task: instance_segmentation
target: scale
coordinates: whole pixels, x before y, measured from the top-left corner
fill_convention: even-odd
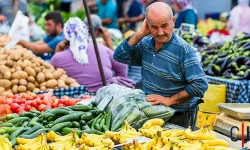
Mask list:
[[[195,32],[195,26],[192,24],[182,23],[179,29],[176,29],[175,27],[174,31],[176,34],[180,36],[186,33],[191,33],[191,34]]]
[[[244,136],[246,140],[247,138],[247,127],[249,127],[250,129],[250,104],[238,103],[225,103],[221,104],[218,104],[219,109],[223,113],[218,116],[217,116],[213,125],[215,130],[228,136],[228,137],[232,137],[235,139],[241,139],[242,137],[242,123],[244,123]]]

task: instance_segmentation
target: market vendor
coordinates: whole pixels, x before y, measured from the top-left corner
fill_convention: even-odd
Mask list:
[[[23,40],[21,40],[17,43],[19,44],[26,48],[30,50],[32,50],[33,53],[36,54],[43,59],[49,61],[52,57],[55,51],[57,45],[64,39],[63,30],[63,19],[60,13],[60,12],[55,11],[47,14],[45,17],[46,22],[45,23],[45,27],[47,35],[43,40],[40,40],[36,42],[30,42]]]
[[[86,85],[88,92],[95,92],[103,86],[100,74],[95,52],[93,43],[89,38],[88,28],[87,24],[82,21],[78,18],[70,18],[65,24],[64,31],[66,40],[58,45],[57,49],[61,49],[56,51],[58,52],[52,57],[51,64],[56,68],[61,68],[66,71],[67,75],[72,78],[76,79],[78,83],[82,85]],[[127,65],[118,62],[113,59],[113,51],[107,47],[99,43],[97,43],[98,48],[102,62],[102,65],[107,84],[115,83],[129,87],[134,89],[134,84],[131,80],[127,79]]]
[[[199,62],[194,49],[181,38],[173,32],[175,20],[172,10],[169,5],[162,2],[155,2],[146,9],[146,18],[142,24],[140,29],[127,39],[120,44],[115,51],[114,58],[118,61],[123,63],[142,66],[142,89],[148,97],[146,99],[154,105],[162,104],[163,105],[170,106],[176,110],[179,116],[175,116],[169,121],[175,124],[187,127],[189,125],[194,126],[198,103],[198,99],[203,97],[204,93],[208,89],[208,84],[201,66]]]

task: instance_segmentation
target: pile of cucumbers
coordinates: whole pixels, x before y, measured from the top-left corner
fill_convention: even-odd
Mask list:
[[[0,118],[0,135],[3,135],[9,139],[14,146],[16,143],[16,138],[19,137],[29,139],[37,137],[39,133],[43,132],[46,133],[51,130],[55,132],[60,135],[65,135],[72,132],[74,129],[79,136],[84,132],[94,134],[104,134],[105,131],[109,131],[111,126],[112,117],[112,113],[99,110],[96,106],[96,102],[93,102],[89,105],[84,105],[80,104],[73,106],[56,108],[52,109],[48,109],[41,113],[41,112],[34,110],[29,111],[31,112],[24,112],[19,115],[17,114],[9,114],[4,118]]]

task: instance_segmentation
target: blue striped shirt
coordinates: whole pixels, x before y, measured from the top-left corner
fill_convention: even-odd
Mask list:
[[[192,98],[189,100],[183,101],[182,103],[170,106],[178,111],[184,111],[190,109],[197,101],[199,96],[201,99],[208,87],[208,84],[206,79],[205,74],[198,60],[195,50],[189,45],[181,38],[173,33],[173,37],[158,50],[154,49],[154,41],[152,36],[148,36],[144,38],[134,46],[130,46],[128,43],[128,39],[123,41],[117,48],[114,54],[114,59],[120,62],[132,65],[142,66],[142,87],[145,94],[156,94],[164,96],[171,96],[185,89]]]

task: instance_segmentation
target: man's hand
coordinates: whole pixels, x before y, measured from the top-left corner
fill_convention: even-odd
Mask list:
[[[4,15],[0,15],[0,22],[5,22],[6,21],[6,17]]]
[[[104,41],[106,46],[112,50],[113,50],[112,40],[112,36],[111,35],[107,29],[103,27],[101,27],[101,32],[102,30],[101,35]]]
[[[146,99],[147,101],[152,103],[152,105],[157,105],[161,104],[167,106],[171,106],[173,104],[171,99],[169,98],[171,97],[166,97],[158,95],[152,94],[148,95],[147,95]]]
[[[120,23],[126,23],[128,21],[128,17],[122,17],[124,18],[119,18],[118,21]]]
[[[141,26],[141,28],[136,32],[138,32],[142,35],[144,36],[142,37],[149,35],[150,33],[147,21],[145,18]]]

